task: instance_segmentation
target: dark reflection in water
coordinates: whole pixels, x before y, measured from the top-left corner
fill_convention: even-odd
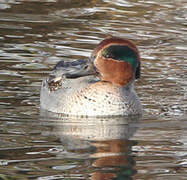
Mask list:
[[[76,161],[83,160],[78,165],[63,174],[66,178],[73,178],[77,173],[82,176],[86,179],[101,180],[118,179],[131,179],[136,174],[136,170],[134,169],[135,161],[131,153],[132,146],[136,145],[136,141],[129,140],[137,130],[140,118],[139,116],[138,116],[127,118],[128,117],[105,118],[67,118],[63,117],[57,120],[56,121],[56,125],[53,126],[53,130],[45,133],[54,134],[59,138],[63,146],[67,152],[66,156],[60,155],[62,159],[73,159]],[[47,117],[48,122],[50,121],[49,117],[53,114],[52,113],[42,112],[41,115]],[[63,168],[63,162],[61,165],[56,166],[52,167],[58,169]],[[54,118],[53,121],[54,124]]]

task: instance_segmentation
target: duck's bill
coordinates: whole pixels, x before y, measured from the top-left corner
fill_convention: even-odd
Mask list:
[[[69,61],[65,61],[61,60],[63,61],[58,62],[55,66],[52,73],[50,74],[48,82],[54,81],[58,81],[64,78],[66,78],[71,79],[76,78],[93,75],[97,75],[98,74],[96,69],[92,61],[90,60],[76,60],[71,62]]]
[[[85,63],[85,61],[76,66],[72,67],[74,66],[71,67],[72,69],[64,74],[66,78],[77,78],[87,76],[93,75],[97,75],[97,71],[93,63],[89,60],[87,61]]]

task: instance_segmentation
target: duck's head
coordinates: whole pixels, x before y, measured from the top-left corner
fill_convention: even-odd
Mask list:
[[[65,63],[64,61],[60,61],[55,67],[54,72],[61,72],[56,74],[63,74],[67,78],[77,78],[85,76],[94,75],[98,76],[101,81],[109,82],[115,85],[122,86],[126,85],[131,81],[140,77],[140,58],[138,50],[135,44],[128,40],[120,38],[115,37],[111,37],[105,39],[99,43],[92,53],[91,60],[86,61],[82,60],[77,61]]]
[[[128,40],[120,38],[114,37],[109,37],[100,42],[93,52],[91,56],[93,63],[97,70],[99,75],[99,77],[102,81],[106,81],[119,86],[123,86],[127,84],[132,80],[136,78],[136,79],[140,77],[140,58],[138,50],[135,44],[132,42]]]

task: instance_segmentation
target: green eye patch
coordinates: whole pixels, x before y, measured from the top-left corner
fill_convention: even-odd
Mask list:
[[[123,61],[127,62],[131,65],[133,69],[136,69],[138,62],[138,57],[137,52],[127,46],[123,45],[112,45],[108,47],[103,50],[102,55],[103,57],[107,58],[111,58],[115,60]]]

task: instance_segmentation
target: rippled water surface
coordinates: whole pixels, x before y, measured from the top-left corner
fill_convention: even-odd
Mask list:
[[[44,180],[63,179],[72,180],[76,179],[109,180],[122,180],[126,179],[145,180],[149,179],[160,180],[178,180],[187,179],[187,55],[187,0],[55,0],[0,0],[0,179],[33,179]],[[91,52],[98,42],[106,37],[106,33],[133,40],[138,46],[142,57],[142,77],[134,84],[144,109],[143,117],[92,119],[68,119],[64,117],[57,118],[40,111],[39,102],[41,79],[49,73],[54,65],[61,59],[71,60],[89,57]]]

